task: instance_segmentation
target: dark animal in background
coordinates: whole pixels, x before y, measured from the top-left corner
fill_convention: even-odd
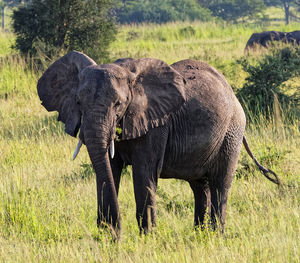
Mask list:
[[[149,58],[145,59],[121,59],[112,64],[98,65],[84,54],[73,51],[53,63],[38,81],[38,93],[44,107],[49,111],[59,111],[58,120],[64,122],[66,132],[75,138],[80,129],[78,146],[76,150],[75,157],[82,143],[86,145],[92,164],[96,173],[98,205],[98,225],[108,225],[119,235],[121,227],[121,219],[117,197],[122,169],[126,165],[132,165],[134,189],[136,204],[136,216],[140,231],[146,233],[156,220],[156,193],[158,178],[175,178],[188,181],[193,191],[195,199],[195,214],[194,221],[196,226],[203,226],[205,213],[210,213],[212,227],[215,228],[218,220],[222,229],[224,228],[226,207],[228,194],[236,167],[242,142],[262,172],[275,183],[280,183],[267,175],[270,171],[260,165],[255,159],[250,151],[244,133],[246,121],[243,109],[224,77],[216,70],[207,64],[193,60],[182,60],[170,66],[161,60]],[[116,140],[116,127],[123,129]]]
[[[300,43],[300,31],[287,32],[271,31],[264,31],[266,32],[257,33],[253,33],[247,43],[245,49],[247,51],[252,48],[256,46],[262,46],[266,48],[267,48],[270,42],[275,41],[280,41],[286,43],[296,44],[299,45]]]

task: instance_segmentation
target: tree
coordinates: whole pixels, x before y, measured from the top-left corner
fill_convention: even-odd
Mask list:
[[[126,1],[122,0],[121,7],[117,10],[119,22],[124,23],[138,23],[142,22],[163,23],[170,21],[197,20],[205,21],[211,19],[211,15],[209,10],[205,8],[200,7],[196,0],[150,0],[128,0]]]
[[[285,23],[288,24],[290,23],[290,17],[292,16],[296,19],[300,19],[290,11],[290,8],[293,4],[297,9],[297,11],[300,11],[300,0],[265,0],[265,4],[269,6],[280,6],[284,9],[285,15]]]
[[[277,6],[281,5],[281,0],[264,0],[264,4],[267,6]]]
[[[285,16],[285,20],[286,24],[289,24],[290,20],[290,10],[289,12],[291,2],[294,2],[291,0],[282,0],[283,8],[284,6]]]
[[[0,1],[0,5],[2,17],[2,28],[4,31],[5,25],[5,5],[4,1]]]
[[[300,18],[298,17],[290,11],[290,8],[292,5],[295,6],[297,11],[300,11],[300,0],[281,0],[281,2],[283,6],[285,13],[285,20],[286,24],[289,24],[290,22],[290,18],[291,16],[297,20],[300,20]]]
[[[265,6],[263,0],[211,0],[213,1],[205,0],[198,0],[199,4],[202,6],[209,8],[212,12],[214,16],[218,16],[227,21],[235,21],[243,17],[247,17],[252,18],[256,16],[264,10]]]
[[[103,61],[108,57],[107,49],[109,44],[115,37],[116,29],[113,16],[111,14],[111,9],[113,4],[113,0],[33,0],[29,5],[20,7],[13,12],[13,28],[16,34],[16,48],[24,54],[29,53],[34,56],[38,51],[42,51],[47,56],[51,58],[61,52],[65,52],[69,50],[77,50],[82,51],[97,60]]]

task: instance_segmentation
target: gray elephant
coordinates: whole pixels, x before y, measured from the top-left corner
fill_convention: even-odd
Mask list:
[[[212,227],[215,228],[218,220],[222,230],[224,228],[226,207],[229,191],[238,160],[241,146],[243,141],[248,152],[262,172],[275,183],[279,183],[277,177],[274,179],[267,175],[273,172],[261,166],[253,156],[248,146],[244,133],[246,121],[243,109],[223,76],[216,70],[207,64],[193,60],[182,60],[170,66],[163,61],[149,58],[143,59],[121,59],[111,64],[97,65],[92,59],[81,53],[73,51],[53,63],[39,79],[37,87],[42,104],[48,111],[59,111],[58,120],[65,122],[65,131],[70,135],[76,137],[79,131],[79,141],[75,154],[75,158],[82,143],[86,145],[96,175],[98,210],[98,225],[107,225],[119,235],[121,228],[121,218],[117,199],[122,168],[126,165],[132,165],[134,189],[136,204],[136,216],[140,231],[146,233],[156,220],[156,205],[155,196],[158,178],[175,178],[188,181],[195,196],[195,210],[194,221],[196,226],[203,226],[205,213],[210,214]],[[121,133],[116,133],[117,127],[121,127]]]
[[[247,51],[252,48],[253,48],[257,45],[259,46],[268,47],[268,44],[272,41],[280,41],[286,43],[290,43],[299,45],[300,43],[300,31],[287,32],[271,31],[263,31],[265,32],[257,33],[253,33],[247,43],[245,49],[245,51]]]

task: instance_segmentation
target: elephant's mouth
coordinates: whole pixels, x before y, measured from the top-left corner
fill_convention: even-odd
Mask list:
[[[122,140],[122,130],[123,122],[123,118],[120,118],[115,125],[115,129],[112,129],[112,130],[109,142],[106,144],[110,147],[107,147],[107,151],[109,150],[111,158],[113,159],[114,158],[115,150],[115,143],[114,145],[115,139],[117,142]],[[79,128],[81,127],[79,123],[77,133],[80,128],[79,138],[79,140],[73,155],[73,159],[74,161],[79,152],[82,145],[83,144],[85,144],[84,136],[83,127]],[[81,119],[81,124],[83,123]]]
[[[79,135],[79,140],[81,140],[84,145],[85,143],[83,130],[81,127]]]
[[[115,128],[111,129],[112,133],[110,137],[110,142],[108,150],[109,150],[111,159],[115,158],[114,157],[115,151],[115,141],[118,142],[121,140],[122,136],[122,130],[123,118],[118,119],[117,117],[117,121],[115,125],[114,126]]]
[[[82,119],[81,117],[75,127],[74,132],[74,137],[76,137],[78,133],[82,123]]]
[[[122,140],[122,135],[123,129],[122,131],[123,123],[123,117],[117,124],[116,126],[115,139],[117,142]]]

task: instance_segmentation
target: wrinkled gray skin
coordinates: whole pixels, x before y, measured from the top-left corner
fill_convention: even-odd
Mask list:
[[[206,212],[210,215],[212,226],[215,227],[218,218],[222,230],[225,223],[225,217],[228,194],[236,167],[242,142],[247,140],[243,137],[246,122],[243,109],[223,76],[208,64],[192,60],[179,61],[171,66],[157,59],[121,59],[112,64],[98,65],[84,54],[74,51],[61,58],[48,68],[38,82],[38,93],[45,108],[49,111],[59,111],[58,120],[64,121],[66,133],[76,137],[80,127],[79,137],[86,146],[96,174],[98,205],[98,225],[107,224],[119,234],[121,227],[121,220],[117,198],[122,168],[126,165],[132,165],[134,189],[136,204],[136,216],[140,230],[146,233],[156,220],[156,205],[155,196],[158,178],[175,178],[188,181],[195,196],[195,226],[202,226]],[[115,155],[113,159],[108,154],[110,143],[115,140]],[[123,129],[118,142],[115,137],[117,125]]]
[[[266,32],[257,33],[253,33],[247,43],[245,49],[245,51],[247,51],[252,48],[253,48],[258,45],[267,48],[269,43],[272,41],[281,41],[285,43],[290,43],[299,45],[300,43],[300,31],[287,32],[271,31],[264,31]]]

